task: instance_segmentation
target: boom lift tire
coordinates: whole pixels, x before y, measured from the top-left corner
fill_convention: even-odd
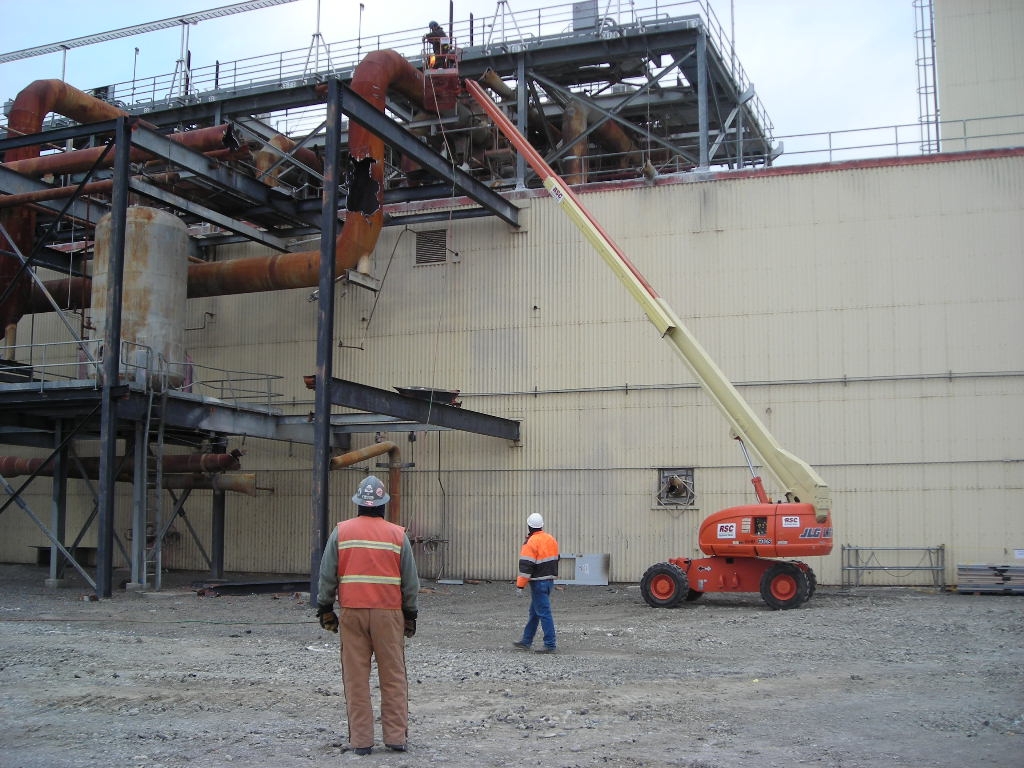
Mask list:
[[[673,563],[661,562],[650,566],[645,572],[640,583],[641,594],[650,607],[663,608],[674,608],[688,598],[690,591],[687,576],[683,569]]]
[[[798,566],[785,562],[778,562],[767,569],[762,577],[760,585],[760,593],[765,603],[774,610],[782,610],[795,608],[801,605],[809,599],[811,590],[810,581],[807,575]]]

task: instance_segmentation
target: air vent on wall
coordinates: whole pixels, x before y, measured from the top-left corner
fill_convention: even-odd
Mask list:
[[[416,244],[415,265],[423,265],[445,263],[447,259],[447,230],[437,230],[421,231],[416,233]]]
[[[677,507],[690,507],[695,505],[694,469],[688,468],[668,468],[659,470],[659,483],[657,495],[657,502],[659,506]]]

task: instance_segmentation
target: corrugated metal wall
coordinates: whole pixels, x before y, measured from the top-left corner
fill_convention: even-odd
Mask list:
[[[950,581],[958,562],[1002,562],[1024,545],[1024,519],[1019,515],[1024,451],[1024,351],[1018,337],[1024,325],[1024,156],[795,174],[745,176],[584,194],[583,201],[701,340],[783,445],[815,466],[833,489],[837,551],[812,564],[823,584],[841,581],[839,546],[947,546]],[[386,278],[379,296],[352,286],[339,287],[334,374],[374,386],[427,386],[462,390],[465,408],[523,420],[522,445],[459,433],[388,434],[414,466],[404,471],[403,510],[425,576],[511,578],[528,513],[542,512],[567,553],[608,552],[613,581],[635,581],[653,561],[696,554],[696,528],[706,513],[752,499],[747,471],[727,425],[605,266],[548,198],[529,199],[522,233],[487,218],[448,225],[449,264],[415,266],[415,232],[392,228],[383,233],[374,258],[374,273]],[[190,301],[188,347],[199,364],[280,374],[285,411],[307,413],[313,399],[300,377],[313,371],[316,310],[306,290]],[[227,569],[265,572],[303,572],[309,567],[310,448],[248,440],[242,466],[275,491],[229,499]],[[666,509],[655,502],[659,467],[694,466],[697,509]],[[332,474],[333,512],[338,519],[351,513],[349,498],[362,472],[357,468]],[[203,535],[209,531],[209,493],[195,492],[188,508],[191,522]],[[204,568],[201,557],[183,534],[171,565]],[[903,574],[882,574],[875,580],[902,584]],[[216,317],[199,331],[204,311]],[[374,438],[359,434],[357,448]]]
[[[1020,86],[1024,72],[1024,48],[1019,44],[1024,37],[1024,4],[1016,0],[932,0],[935,14],[934,26],[942,151],[957,151],[1021,145],[1024,132],[1024,89]]]
[[[815,465],[834,487],[837,543],[896,546],[947,544],[951,560],[1004,560],[1008,542],[1023,538],[1011,501],[1020,491],[1021,437],[1009,424],[1023,415],[1022,354],[1013,334],[1024,325],[1024,274],[1020,257],[1023,160],[1014,158],[861,169],[779,177],[766,176],[586,194],[584,202],[692,328],[785,446]],[[522,447],[469,434],[389,435],[416,466],[405,472],[404,508],[426,571],[454,577],[509,577],[527,513],[543,512],[567,552],[610,552],[612,579],[635,581],[649,564],[669,556],[696,554],[696,524],[711,510],[750,499],[747,472],[724,423],[629,297],[567,220],[544,198],[529,200],[525,234],[489,219],[447,226],[453,263],[415,267],[415,232],[386,230],[376,250],[374,272],[387,278],[379,297],[351,286],[340,291],[335,374],[384,388],[413,385],[460,389],[467,408],[524,420]],[[301,290],[268,297],[219,298],[216,357],[252,369],[311,371],[315,310]],[[271,507],[250,534],[257,552],[262,524],[278,542],[286,526],[303,540],[308,536],[308,480],[283,481],[284,488],[245,510]],[[670,511],[655,504],[657,467],[695,466],[699,509]],[[280,546],[268,551],[265,567],[304,568],[302,546],[291,561]],[[358,471],[333,476],[341,513]],[[815,566],[824,582],[840,581],[838,552]],[[308,400],[310,394],[292,378],[289,396]]]

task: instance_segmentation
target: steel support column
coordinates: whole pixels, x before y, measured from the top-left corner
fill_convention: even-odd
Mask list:
[[[523,135],[527,135],[528,129],[528,94],[526,74],[526,55],[520,55],[517,60],[517,128]],[[527,167],[525,159],[521,153],[516,153],[516,187],[521,189],[527,186],[525,182]]]
[[[137,588],[143,587],[147,584],[146,562],[147,485],[148,474],[146,422],[140,419],[134,423],[132,522],[132,538],[130,543],[131,561],[131,583]]]
[[[708,50],[706,29],[702,26],[697,41],[697,82],[696,87],[698,100],[699,168],[703,170],[708,170],[710,161],[709,140],[709,75],[707,61]]]
[[[58,419],[55,423],[54,436],[56,451],[53,459],[54,465],[51,494],[51,528],[54,535],[62,544],[66,541],[66,508],[68,461],[69,457],[68,446],[64,438],[64,422]],[[55,546],[50,548],[50,557],[48,586],[60,586],[64,581],[66,562]]]
[[[225,514],[226,510],[226,493],[222,490],[214,489],[212,494],[211,523],[211,577],[219,579],[224,577]],[[226,453],[227,449],[226,439],[222,437],[213,441],[210,452],[221,454]]]
[[[115,138],[114,186],[112,191],[110,247],[107,292],[107,314],[105,326],[102,377],[100,429],[99,521],[97,551],[96,592],[99,597],[108,598],[112,596],[112,586],[117,428],[117,404],[112,394],[118,383],[122,312],[122,302],[131,147],[129,118],[120,118],[116,121]]]
[[[330,382],[333,370],[333,340],[337,223],[339,175],[339,147],[341,132],[341,88],[338,79],[330,79],[328,86],[319,278],[314,419],[314,446],[311,503],[312,516],[310,550],[310,602],[315,605],[317,597],[319,566],[328,533],[331,407]]]

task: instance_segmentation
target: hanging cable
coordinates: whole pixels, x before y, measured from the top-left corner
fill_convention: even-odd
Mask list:
[[[391,266],[399,245],[406,232],[410,231],[406,225],[400,232],[390,255],[382,277],[380,282],[380,286],[375,294],[374,299],[363,330],[363,336],[358,345],[354,347],[363,351],[365,344],[369,328],[373,318]]]

